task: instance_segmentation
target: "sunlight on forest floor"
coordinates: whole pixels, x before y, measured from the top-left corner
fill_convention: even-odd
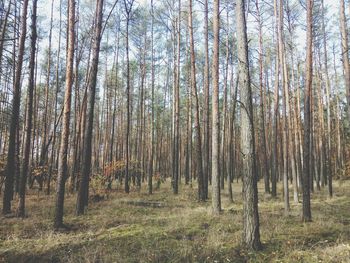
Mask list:
[[[262,251],[253,253],[245,250],[241,245],[242,217],[241,184],[233,183],[235,203],[230,204],[225,189],[223,195],[223,213],[218,217],[211,216],[211,201],[202,204],[196,201],[196,190],[182,185],[178,197],[171,194],[169,181],[150,197],[144,188],[141,193],[133,192],[127,195],[118,190],[108,194],[108,199],[97,202],[91,202],[86,216],[76,217],[74,213],[76,197],[72,195],[66,197],[65,223],[70,227],[69,231],[57,233],[52,230],[52,221],[54,209],[54,196],[47,197],[44,193],[29,192],[27,206],[28,218],[23,219],[0,217],[0,262],[350,262],[350,181],[334,182],[334,199],[328,199],[326,189],[314,193],[312,197],[313,223],[301,223],[301,203],[295,205],[291,199],[291,211],[288,217],[284,216],[282,195],[275,199],[263,193],[262,184],[259,185],[260,196],[259,203],[261,237],[264,247]]]

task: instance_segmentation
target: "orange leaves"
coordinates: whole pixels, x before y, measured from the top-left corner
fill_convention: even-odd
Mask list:
[[[31,175],[34,177],[42,176],[48,174],[48,166],[36,166],[38,167],[34,167],[31,172]]]
[[[119,160],[111,162],[112,163],[107,163],[104,168],[104,175],[108,177],[116,173],[124,171],[126,167],[126,163],[125,160],[121,159],[123,160]],[[136,161],[130,161],[129,163],[129,167],[130,171],[137,172],[143,172],[143,170],[139,168],[140,166],[140,162]]]

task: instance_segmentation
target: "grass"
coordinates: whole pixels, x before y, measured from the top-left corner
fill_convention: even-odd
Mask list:
[[[29,192],[27,204],[28,218],[22,219],[0,217],[0,262],[209,262],[350,262],[350,181],[334,182],[335,194],[332,199],[328,199],[326,189],[312,194],[312,207],[313,223],[301,223],[301,204],[291,204],[291,211],[287,217],[284,214],[282,196],[274,199],[263,193],[263,185],[259,185],[259,203],[261,239],[264,247],[262,251],[254,252],[246,251],[241,244],[242,226],[242,203],[240,194],[241,184],[234,183],[234,204],[229,203],[227,194],[223,193],[223,212],[219,217],[212,216],[210,202],[200,203],[196,201],[196,190],[181,184],[179,196],[171,195],[170,182],[165,183],[151,196],[145,193],[146,189],[138,193],[134,191],[128,195],[122,193],[121,189],[110,193],[107,200],[91,202],[86,215],[78,217],[74,215],[76,196],[67,195],[65,202],[65,222],[70,226],[70,230],[65,232],[53,232],[52,225],[54,196],[47,196],[43,193]]]

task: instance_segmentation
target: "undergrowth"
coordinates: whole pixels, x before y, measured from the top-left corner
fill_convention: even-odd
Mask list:
[[[350,262],[350,181],[339,181],[334,183],[335,194],[332,199],[327,198],[326,189],[312,194],[312,211],[313,221],[309,223],[301,223],[301,204],[291,204],[291,210],[288,216],[284,215],[282,195],[274,199],[262,192],[262,185],[260,185],[259,204],[261,237],[263,249],[257,252],[246,251],[241,244],[242,220],[241,184],[234,183],[234,203],[230,203],[224,189],[223,198],[223,213],[219,216],[212,216],[210,201],[201,203],[196,200],[196,190],[182,184],[178,196],[171,195],[170,182],[165,183],[152,195],[146,194],[146,189],[141,189],[141,192],[134,191],[128,195],[124,194],[121,189],[110,192],[104,200],[90,202],[86,215],[78,217],[74,215],[76,196],[68,195],[65,202],[65,222],[70,229],[63,232],[53,232],[52,223],[54,208],[54,196],[47,196],[43,193],[29,192],[27,204],[28,217],[24,219],[0,217],[0,262],[151,262]]]

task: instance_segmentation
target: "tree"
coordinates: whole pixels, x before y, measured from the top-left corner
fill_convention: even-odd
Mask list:
[[[192,12],[193,12],[192,4],[192,0],[189,0],[189,24],[190,46],[190,57],[191,63],[190,61],[191,69],[191,91],[194,97],[195,109],[194,119],[195,125],[194,129],[195,131],[196,166],[197,173],[198,189],[198,197],[200,201],[205,201],[203,178],[203,170],[202,151],[201,136],[200,115],[199,102],[197,89],[196,72],[196,65],[195,52],[194,41]]]
[[[149,164],[148,185],[148,193],[152,195],[153,189],[152,184],[152,180],[154,168],[154,162],[155,142],[155,105],[154,101],[155,71],[155,66],[154,59],[155,61],[154,55],[155,57],[154,50],[154,7],[153,0],[151,0],[151,142],[150,157]]]
[[[205,198],[208,199],[208,183],[210,171],[210,150],[209,146],[210,142],[210,132],[209,128],[210,124],[210,119],[209,96],[210,83],[209,74],[209,48],[208,25],[208,0],[204,0],[204,50],[205,54],[204,77],[204,82],[203,80],[204,88],[204,105],[203,120],[204,126],[203,130],[204,134],[203,150],[204,164],[203,163],[204,190]]]
[[[270,175],[268,162],[268,158],[266,138],[265,117],[265,96],[264,73],[264,58],[263,39],[263,35],[262,31],[263,21],[261,15],[260,9],[259,0],[256,0],[255,4],[256,6],[259,37],[259,79],[260,99],[261,127],[262,139],[261,137],[262,143],[262,148],[264,159],[263,158],[264,164],[264,179],[265,193],[270,193]]]
[[[273,121],[273,167],[271,177],[271,182],[272,186],[271,189],[271,193],[272,197],[277,197],[277,181],[279,173],[279,169],[278,144],[279,144],[278,139],[278,130],[279,108],[279,69],[280,65],[279,56],[279,41],[278,26],[278,22],[276,22],[276,27],[274,31],[276,36],[276,40],[275,73],[275,81],[274,85],[275,89],[274,93],[274,107],[273,114],[274,112]],[[278,15],[277,0],[274,0],[274,16],[276,21],[278,21]]]
[[[14,180],[16,169],[16,139],[19,119],[20,109],[21,87],[21,83],[22,71],[25,43],[27,28],[27,18],[28,0],[24,0],[22,9],[21,20],[21,24],[18,54],[13,90],[13,95],[11,115],[11,121],[10,126],[7,159],[6,172],[5,187],[3,199],[3,209],[2,211],[4,215],[11,213],[11,202],[13,198],[14,186]]]
[[[29,164],[30,150],[31,137],[32,129],[33,101],[34,86],[35,74],[35,65],[36,49],[37,31],[36,27],[37,13],[37,0],[33,0],[32,7],[32,17],[31,32],[32,30],[31,39],[30,64],[29,82],[27,94],[28,103],[27,106],[25,135],[24,156],[22,166],[22,170],[20,179],[19,194],[20,197],[18,206],[17,215],[19,217],[25,217],[25,198],[27,178],[28,168]]]
[[[126,79],[127,83],[126,85],[127,105],[126,138],[125,137],[126,142],[125,157],[126,162],[125,169],[125,177],[124,188],[126,193],[129,193],[130,189],[129,184],[129,173],[130,145],[130,126],[131,116],[130,112],[131,108],[130,101],[131,96],[130,91],[130,70],[129,47],[129,26],[132,12],[132,8],[134,1],[135,0],[124,0],[124,4],[126,15],[126,70]]]
[[[179,158],[180,148],[180,130],[179,125],[180,103],[180,95],[179,91],[180,87],[180,55],[181,33],[181,0],[178,0],[178,16],[174,22],[174,48],[173,46],[174,59],[173,64],[174,62],[173,87],[173,147],[173,159],[172,157],[173,166],[172,171],[173,169],[173,190],[174,194],[178,194],[178,188],[180,168]]]
[[[310,179],[312,166],[311,159],[311,137],[312,129],[311,125],[312,115],[311,101],[312,87],[312,72],[313,68],[312,63],[312,45],[313,41],[312,36],[312,16],[313,0],[307,0],[307,34],[306,53],[306,76],[305,89],[304,122],[304,144],[303,151],[304,155],[303,157],[304,161],[303,182],[302,184],[303,196],[302,220],[305,222],[311,221],[310,189]]]
[[[279,54],[278,52],[279,57],[281,77],[281,81],[283,89],[283,118],[284,116],[283,124],[282,139],[283,143],[282,147],[283,151],[283,180],[284,198],[284,202],[285,214],[288,215],[290,209],[289,198],[288,173],[288,167],[289,169],[288,160],[289,155],[288,152],[289,137],[288,131],[290,126],[289,124],[288,107],[289,103],[288,94],[288,84],[289,86],[288,73],[286,68],[285,53],[285,49],[283,29],[284,22],[283,5],[283,1],[281,0],[279,2],[279,15],[278,24]]]
[[[256,250],[261,248],[259,228],[258,201],[257,178],[255,164],[255,149],[253,117],[252,92],[251,89],[249,68],[248,51],[248,45],[245,12],[245,0],[238,0],[236,3],[236,15],[237,37],[238,58],[239,86],[241,89],[241,133],[241,138],[243,165],[243,237],[243,241],[248,248]]]
[[[348,110],[347,110],[349,121],[350,119],[350,67],[349,60],[348,33],[348,28],[345,15],[345,5],[344,0],[340,0],[340,24],[341,40],[342,54],[343,66],[345,75],[345,79],[346,95],[348,106]]]
[[[219,23],[220,19],[219,14],[219,7],[220,5],[219,0],[214,0],[214,10],[213,23],[214,35],[213,58],[212,69],[213,89],[212,102],[213,106],[212,117],[212,169],[211,173],[212,177],[212,202],[213,210],[214,214],[218,214],[221,209],[220,184],[220,172],[219,166],[220,162],[219,158],[220,140],[220,128],[219,105]]]
[[[68,172],[67,158],[68,158],[69,128],[70,122],[71,100],[72,92],[73,76],[73,72],[75,35],[75,0],[69,0],[68,5],[68,33],[67,52],[66,59],[67,57],[66,70],[66,79],[63,112],[62,129],[60,146],[58,162],[58,170],[56,192],[56,200],[54,222],[54,228],[58,229],[64,226],[63,223],[63,211],[64,203],[65,183],[67,178]]]
[[[330,98],[330,82],[328,66],[327,40],[325,21],[325,13],[324,0],[321,1],[322,9],[322,26],[323,42],[324,64],[324,71],[326,79],[325,80],[326,96],[326,100],[327,122],[327,148],[326,165],[328,177],[328,184],[329,196],[332,197],[333,193],[332,180],[333,176],[331,156],[330,157],[332,145],[331,142],[331,116],[330,109],[331,111]]]
[[[87,121],[87,126],[85,132],[85,141],[83,155],[83,168],[79,182],[79,186],[77,198],[76,214],[79,215],[84,214],[84,209],[88,204],[89,178],[91,170],[92,141],[93,124],[94,114],[95,100],[97,77],[99,58],[101,35],[102,28],[103,4],[103,0],[98,0],[96,3],[95,26],[95,32],[94,32],[92,61],[91,61],[89,73],[89,95]]]

